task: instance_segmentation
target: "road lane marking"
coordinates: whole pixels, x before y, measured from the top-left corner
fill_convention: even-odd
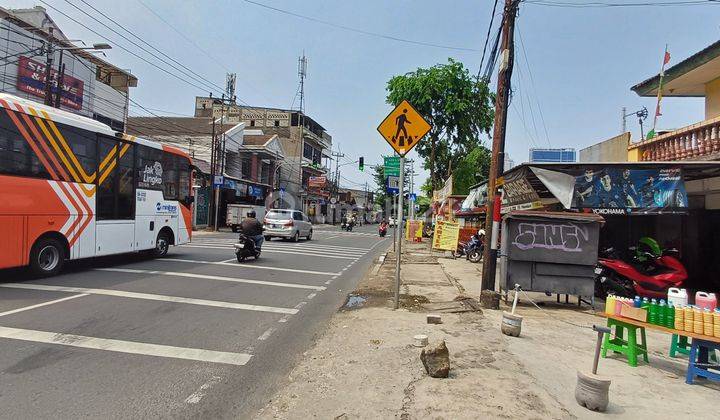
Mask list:
[[[262,247],[263,250],[267,249],[280,250],[289,250],[301,252],[323,252],[334,251],[345,254],[352,255],[363,255],[371,249],[369,248],[339,247],[319,245],[287,245],[272,243],[266,241]],[[180,245],[182,247],[211,247],[234,248],[235,242],[194,242],[191,243]]]
[[[229,259],[221,261],[219,262],[223,262],[225,263],[229,262],[236,261],[236,258],[232,258],[230,259]]]
[[[310,293],[307,297],[307,299],[311,300],[312,299],[317,296],[317,292],[314,292]]]
[[[294,307],[297,310],[301,309],[301,308],[307,304],[308,303],[304,301],[299,303]]]
[[[358,257],[337,255],[333,255],[321,254],[320,251],[309,253],[311,252],[298,252],[290,250],[284,250],[262,247],[262,253],[274,253],[298,255],[320,257],[320,258],[339,259],[346,259],[355,260],[359,259]],[[219,246],[191,245],[182,245],[181,247],[187,248],[206,249],[226,250],[235,248],[231,246]],[[234,261],[237,259],[233,258],[220,262],[229,262]],[[325,252],[335,252],[333,251],[322,251]]]
[[[334,278],[331,279],[326,281],[324,284],[329,285],[333,282]]]
[[[184,272],[177,272],[149,270],[118,268],[98,268],[97,271],[118,272],[124,273],[139,274],[161,275],[168,276],[193,278],[232,282],[239,283],[253,284],[278,287],[305,289],[321,291],[326,289],[325,287],[291,283],[276,282],[219,276],[199,274]]]
[[[328,249],[336,249],[342,251],[359,251],[366,252],[373,248],[359,247],[355,247],[335,245],[324,244],[320,242],[310,243],[286,243],[265,241],[263,247],[268,246],[281,248],[314,249],[319,249],[323,250]],[[230,240],[219,240],[217,241],[197,241],[191,242],[186,245],[234,245],[238,241]]]
[[[229,302],[218,301],[152,294],[132,292],[107,289],[97,289],[34,284],[30,283],[8,283],[4,284],[0,284],[0,287],[35,290],[81,293],[148,300],[190,304],[204,306],[275,313],[288,314],[294,314],[298,312],[298,309],[245,304]]]
[[[335,272],[325,272],[306,270],[284,268],[263,266],[252,264],[244,264],[232,263],[195,260],[171,258],[161,258],[152,261],[175,262],[182,262],[198,264],[223,265],[226,266],[239,267],[251,269],[260,269],[280,271],[299,273],[307,274],[326,275],[332,276],[333,275],[340,274]]]
[[[262,341],[263,341],[270,337],[270,336],[275,330],[275,328],[274,327],[270,327],[260,336],[256,339]]]
[[[202,385],[200,387],[197,391],[192,394],[185,399],[185,403],[190,404],[196,404],[206,395],[206,391],[210,389],[210,388],[221,380],[221,378],[217,376],[213,376],[212,378]]]
[[[129,341],[93,337],[70,334],[48,332],[35,330],[0,327],[0,338],[14,339],[18,340],[91,349],[143,355],[217,363],[243,366],[251,359],[252,355],[243,353],[234,353],[201,349],[170,346]]]
[[[82,293],[80,294],[74,295],[54,300],[38,304],[20,308],[0,313],[0,317],[17,313],[25,311],[58,303],[81,297],[87,296],[90,294]]]

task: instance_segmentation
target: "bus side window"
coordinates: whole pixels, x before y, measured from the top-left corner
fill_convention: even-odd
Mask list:
[[[166,152],[163,152],[162,164],[163,168],[162,178],[164,197],[165,200],[178,200],[178,190],[177,186],[178,182],[178,159],[177,155]]]
[[[190,184],[190,162],[186,158],[182,157],[178,157],[178,170],[179,174],[178,191],[178,199],[183,201],[187,203],[190,192],[191,185]]]
[[[99,136],[99,151],[100,161],[98,169],[97,206],[97,210],[96,215],[98,220],[107,220],[115,218],[115,193],[117,170],[117,165],[116,161],[118,153],[118,143],[115,139],[103,136]]]
[[[121,155],[118,160],[118,168],[119,174],[117,196],[117,219],[134,219],[135,211],[135,192],[134,194],[135,182],[134,178],[135,176],[134,166],[135,160],[134,156],[136,146],[129,143],[125,143],[121,142]]]
[[[142,145],[136,145],[136,160],[137,188],[141,189],[162,190],[164,168],[162,160],[163,151],[154,148]]]
[[[97,142],[97,134],[88,131],[67,126],[59,123],[55,123],[63,136],[67,140],[72,151],[85,175],[90,176],[95,170],[97,162],[96,163],[97,156],[96,152]],[[78,182],[87,182],[83,174],[79,174]],[[105,156],[101,154],[101,158]]]
[[[30,166],[30,159],[32,152],[27,143],[21,135],[12,121],[7,115],[7,111],[0,108],[0,174],[27,176],[31,176]]]

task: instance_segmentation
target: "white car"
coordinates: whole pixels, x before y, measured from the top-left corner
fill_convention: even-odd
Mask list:
[[[312,225],[308,217],[300,211],[287,209],[272,209],[266,213],[263,224],[264,228],[263,235],[267,241],[276,238],[290,239],[297,243],[300,237],[304,237],[308,240],[312,240],[313,229]]]

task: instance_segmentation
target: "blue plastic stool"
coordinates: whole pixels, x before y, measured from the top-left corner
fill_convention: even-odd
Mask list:
[[[709,365],[709,351],[720,350],[720,343],[711,342],[700,339],[694,338],[691,346],[686,379],[686,383],[692,384],[695,377],[703,377],[711,380],[720,382],[720,364]],[[698,367],[698,364],[703,365]]]

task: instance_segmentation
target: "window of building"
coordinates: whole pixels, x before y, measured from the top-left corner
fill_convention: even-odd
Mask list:
[[[241,174],[243,179],[251,180],[251,157],[246,155],[245,156],[241,156],[240,160],[241,162]]]
[[[278,120],[274,120],[274,126],[276,127],[280,127],[280,121]]]
[[[303,157],[307,159],[312,160],[313,158],[314,149],[311,144],[305,143],[303,145]]]
[[[250,120],[250,127],[254,127],[255,125],[255,120]]]

